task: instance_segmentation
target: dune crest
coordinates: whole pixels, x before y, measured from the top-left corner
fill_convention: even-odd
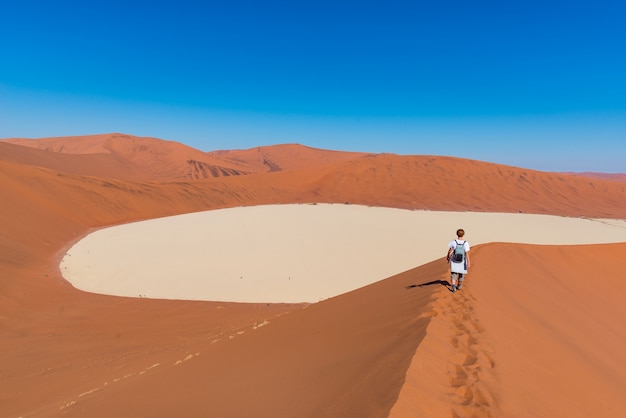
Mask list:
[[[247,150],[229,150],[213,151],[208,153],[220,158],[250,167],[250,171],[258,173],[267,172],[272,172],[308,168],[316,168],[361,158],[370,154],[356,152],[334,151],[313,148],[297,144],[284,144],[278,145],[252,148]]]
[[[76,162],[84,161],[88,156],[91,163],[113,168],[107,177],[135,181],[172,181],[249,174],[238,166],[187,146],[176,142],[121,134],[106,134],[81,137],[70,137],[31,139],[8,139],[3,142],[44,151],[50,154],[61,154],[66,156],[49,156],[52,165],[57,160]],[[75,169],[71,173],[93,175],[93,167],[86,165],[79,171]],[[50,168],[64,169],[58,165]],[[82,158],[73,158],[69,156],[79,156]]]
[[[303,203],[345,203],[413,209],[533,213],[626,219],[626,187],[622,182],[570,174],[550,173],[457,158],[429,156],[404,156],[389,154],[375,155],[318,150],[296,145],[265,147],[244,151],[205,153],[175,142],[116,134],[99,136],[100,141],[116,153],[108,156],[94,154],[87,160],[81,158],[58,160],[63,154],[56,152],[27,153],[24,146],[19,153],[5,141],[0,141],[0,158],[28,165],[34,165],[65,173],[110,178],[127,181],[174,182],[188,184],[192,180],[198,195],[216,188],[226,188],[243,197],[242,204]],[[271,165],[279,166],[278,173],[259,161],[271,157]],[[40,142],[47,143],[46,139],[20,141],[35,146]],[[89,136],[85,146],[90,149],[95,146]],[[80,145],[83,137],[73,137],[73,141]],[[594,201],[593,205],[581,205],[581,201]],[[206,210],[220,205],[209,205]],[[53,137],[49,142],[56,143]]]
[[[433,318],[427,328],[427,336],[417,350],[407,373],[407,380],[389,417],[489,416],[580,417],[610,417],[619,415],[626,406],[619,382],[626,382],[626,372],[622,365],[622,351],[626,337],[622,324],[626,309],[620,301],[626,286],[616,272],[626,268],[626,264],[619,255],[626,250],[626,243],[621,244],[561,247],[502,244],[491,244],[479,247],[474,255],[474,269],[466,287],[454,295],[442,289],[438,298],[432,305]]]
[[[82,159],[57,157],[66,163],[70,161],[83,161],[90,155],[91,164],[115,166],[121,165],[125,170],[111,170],[110,175],[117,179],[151,181],[173,181],[232,176],[307,168],[314,168],[364,157],[365,153],[322,150],[295,144],[278,145],[242,150],[203,152],[180,143],[152,138],[115,133],[98,135],[31,139],[19,138],[6,139],[1,142],[47,152],[48,154],[79,155]],[[62,169],[63,165],[52,162],[53,166],[48,168]],[[78,174],[90,174],[87,172],[74,172]],[[82,170],[89,170],[89,165]]]

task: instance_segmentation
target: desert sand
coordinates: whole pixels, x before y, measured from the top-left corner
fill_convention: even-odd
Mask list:
[[[619,392],[626,382],[621,356],[626,346],[623,323],[626,308],[623,302],[626,243],[559,246],[504,243],[477,244],[472,248],[472,268],[466,288],[454,295],[446,289],[447,267],[442,257],[366,286],[313,304],[257,303],[169,300],[101,295],[77,290],[62,277],[58,266],[70,247],[89,233],[115,225],[187,213],[245,206],[304,203],[332,203],[416,210],[542,214],[578,218],[626,219],[626,185],[620,179],[549,173],[461,159],[430,156],[343,154],[294,145],[221,153],[201,153],[179,144],[116,134],[96,136],[26,141],[21,145],[0,141],[0,354],[0,410],[2,416],[83,416],[444,417],[448,416],[519,417],[611,417],[624,415],[626,400]],[[478,231],[468,228],[468,239],[479,243]]]
[[[170,299],[265,303],[286,303],[315,302],[348,292],[440,258],[446,251],[446,243],[455,237],[456,226],[465,228],[472,245],[499,242],[563,245],[618,242],[626,242],[626,221],[523,214],[419,211],[352,205],[269,205],[226,209],[168,217],[122,225],[93,232],[72,247],[63,259],[60,268],[64,277],[78,289],[108,295]]]

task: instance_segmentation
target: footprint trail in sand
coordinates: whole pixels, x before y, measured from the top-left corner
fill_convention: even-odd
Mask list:
[[[494,373],[495,364],[493,348],[486,344],[481,337],[484,331],[479,319],[474,316],[473,303],[475,299],[467,288],[455,293],[441,297],[435,302],[435,310],[439,312],[439,317],[449,325],[449,338],[452,351],[447,369],[450,387],[449,392],[451,404],[456,406],[452,409],[452,417],[494,417],[493,410],[496,406],[489,385],[496,381]]]

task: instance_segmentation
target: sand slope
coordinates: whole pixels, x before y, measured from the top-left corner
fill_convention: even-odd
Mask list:
[[[53,155],[44,166],[74,173],[129,180],[156,180],[161,181],[191,179],[248,174],[238,166],[176,142],[119,134],[107,134],[78,137],[44,138],[35,140],[23,139],[7,139],[2,142],[45,151]],[[113,168],[108,172],[96,171],[104,167]],[[66,163],[60,166],[59,161]],[[70,165],[66,169],[65,164]]]
[[[142,172],[142,182],[119,176],[125,165],[103,157],[83,164],[78,156],[74,171],[66,170],[59,153],[23,148],[0,142],[0,344],[0,409],[5,416],[103,416],[170,415],[205,416],[211,411],[232,415],[307,416],[386,416],[395,403],[397,416],[478,416],[614,416],[624,410],[623,402],[612,390],[625,384],[615,351],[626,347],[616,319],[624,317],[617,299],[623,290],[614,278],[623,277],[623,244],[583,247],[558,257],[563,248],[498,245],[475,247],[473,279],[456,300],[439,284],[446,279],[446,263],[435,262],[355,292],[314,305],[244,304],[136,299],[93,295],[75,290],[61,278],[57,266],[67,246],[94,228],[156,217],[226,207],[275,203],[322,202],[375,204],[383,206],[426,209],[518,211],[578,216],[626,218],[626,194],[623,182],[546,173],[455,159],[413,156],[374,156],[306,169],[221,178],[162,183],[155,170]],[[511,272],[501,261],[504,252],[513,254],[520,278],[502,283],[502,277]],[[177,165],[162,168],[167,173],[179,173]],[[449,197],[460,189],[470,191],[455,199]],[[521,328],[509,329],[511,316]],[[478,386],[474,382],[473,372],[481,373]],[[567,287],[559,275],[567,271]]]
[[[82,136],[31,139],[19,138],[6,139],[1,142],[48,152],[44,153],[32,153],[35,159],[30,161],[41,166],[67,172],[128,180],[173,181],[230,176],[308,168],[314,168],[357,159],[368,154],[363,153],[322,150],[295,144],[261,147],[245,150],[234,150],[214,151],[206,153],[176,142],[114,133],[110,134]],[[6,153],[6,149],[0,148],[0,153]],[[18,157],[14,151],[12,157]]]
[[[298,144],[284,144],[274,146],[258,147],[246,150],[226,150],[209,152],[209,154],[231,162],[247,169],[251,172],[259,173],[266,172],[273,172],[289,170],[300,170],[306,168],[317,168],[328,165],[354,160],[369,155],[364,153],[335,151],[324,150],[308,147]]]
[[[550,247],[504,244],[492,244],[476,249],[473,276],[466,289],[454,295],[441,289],[432,309],[433,318],[428,327],[427,336],[415,354],[398,402],[392,410],[391,417],[485,416],[520,417],[610,417],[622,415],[626,404],[621,388],[626,378],[626,371],[622,365],[622,353],[626,339],[623,323],[626,310],[621,300],[625,287],[623,276],[626,263],[620,255],[626,248],[626,244],[561,247]]]

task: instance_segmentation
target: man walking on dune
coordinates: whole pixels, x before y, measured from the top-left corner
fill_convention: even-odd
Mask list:
[[[470,265],[469,253],[470,249],[469,243],[463,239],[465,232],[463,229],[458,229],[456,233],[457,238],[449,243],[448,247],[447,260],[450,264],[451,276],[451,291],[455,293],[457,289],[461,289],[463,284],[464,278]]]

